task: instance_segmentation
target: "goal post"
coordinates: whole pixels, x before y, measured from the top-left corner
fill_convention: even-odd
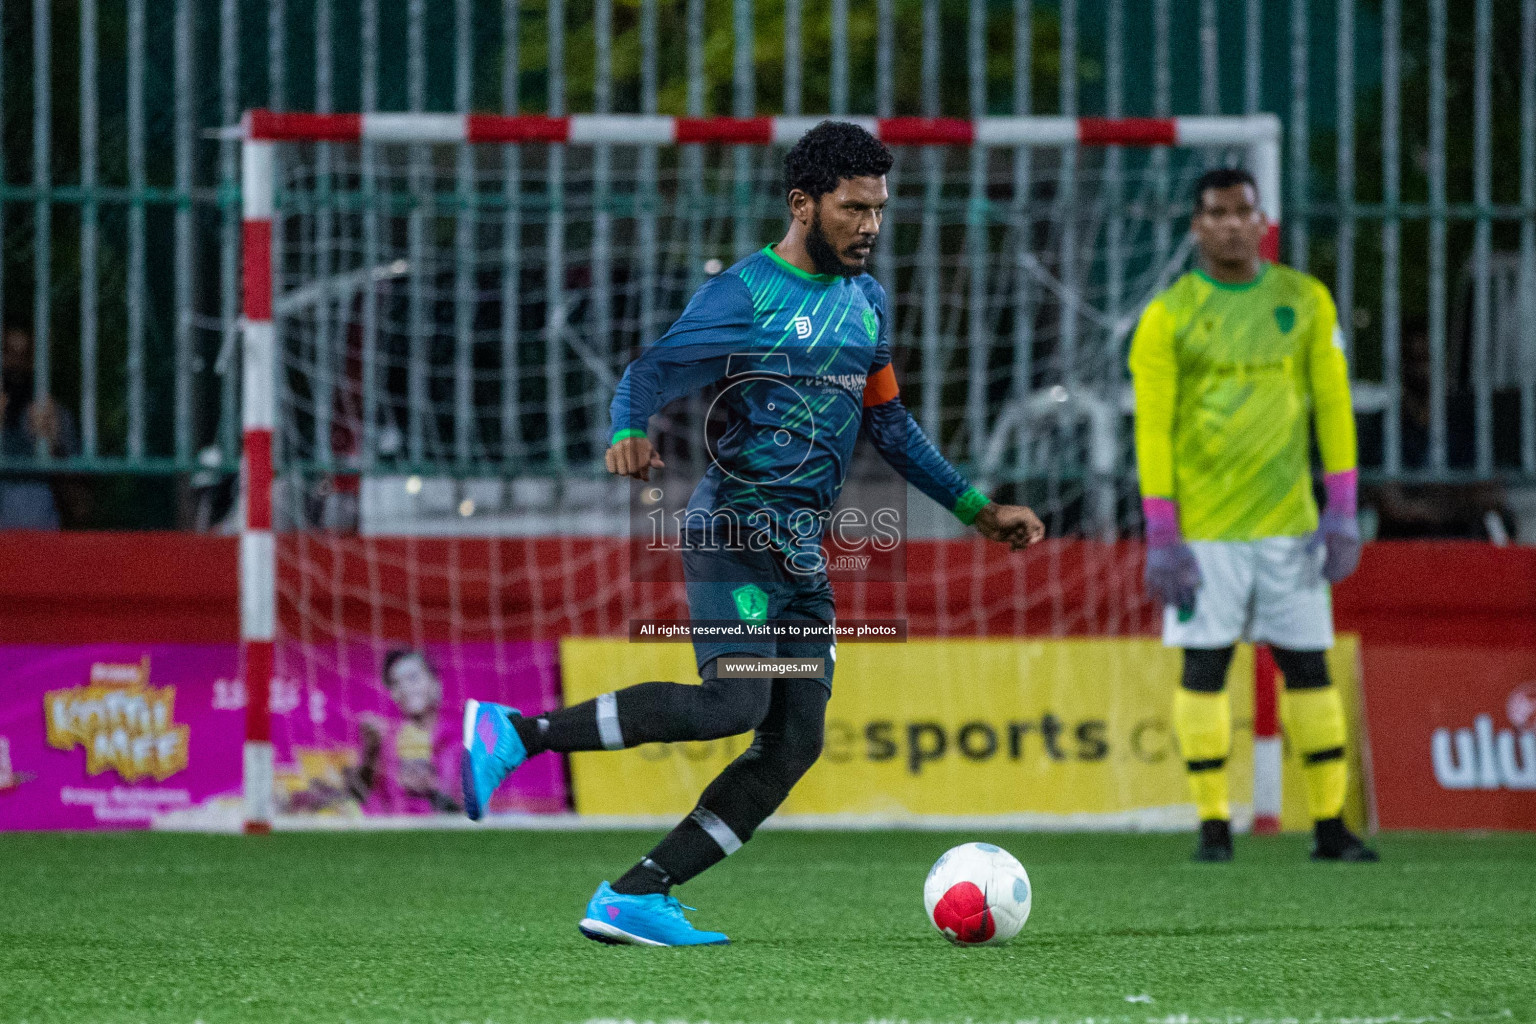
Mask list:
[[[274,771],[270,727],[270,698],[276,627],[276,562],[272,510],[276,364],[272,310],[272,220],[274,204],[273,142],[249,136],[242,144],[242,394],[242,484],[243,518],[239,544],[241,669],[247,703],[243,765],[246,833],[263,834],[271,830],[274,798]]]
[[[382,512],[369,527],[372,482],[385,477],[419,490],[437,476],[459,480],[526,474],[576,483],[599,476],[607,397],[629,349],[663,329],[704,276],[757,247],[782,213],[769,150],[791,144],[824,117],[695,118],[639,115],[323,114],[252,111],[241,122],[243,206],[241,660],[247,702],[244,774],[246,831],[270,831],[276,807],[269,695],[282,655],[281,532],[322,523],[279,492],[282,477],[328,480],[328,496],[363,504],[361,533],[391,531]],[[1120,536],[1135,531],[1122,348],[1142,304],[1188,263],[1180,191],[1216,161],[1239,162],[1254,175],[1270,227],[1263,253],[1276,259],[1281,215],[1280,124],[1276,116],[1107,118],[840,118],[861,124],[898,152],[891,208],[874,267],[897,309],[896,343],[921,361],[910,389],[920,422],[981,483],[1051,477],[1050,498],[1089,535]],[[1272,706],[1257,713],[1255,817],[1261,828],[1278,817],[1279,749]],[[542,188],[537,204],[506,199],[512,179]],[[445,522],[476,508],[476,495],[460,487]],[[419,626],[419,609],[391,607],[372,616],[376,624],[397,613]],[[724,182],[717,202],[703,182]],[[346,627],[325,623],[331,640]],[[624,173],[635,187],[614,189]]]

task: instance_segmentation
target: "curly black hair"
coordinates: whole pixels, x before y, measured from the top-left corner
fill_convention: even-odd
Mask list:
[[[1235,167],[1222,167],[1209,170],[1202,174],[1196,182],[1193,192],[1195,211],[1199,212],[1203,207],[1204,194],[1207,190],[1228,188],[1237,185],[1247,185],[1253,190],[1254,196],[1258,197],[1258,188],[1254,176],[1247,170]]]
[[[855,124],[828,120],[822,122],[802,136],[786,154],[784,160],[785,195],[797,188],[816,200],[836,189],[840,181],[849,178],[886,175],[892,166],[893,156],[885,145],[863,128]]]

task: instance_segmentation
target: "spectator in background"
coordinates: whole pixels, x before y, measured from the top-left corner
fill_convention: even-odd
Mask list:
[[[3,387],[0,391],[0,456],[7,460],[32,460],[38,456],[40,440],[49,457],[65,458],[78,454],[78,434],[73,416],[49,395],[34,395],[32,334],[25,328],[10,326],[4,332],[0,363]],[[0,529],[58,530],[61,525],[60,504],[70,513],[78,512],[85,496],[77,481],[55,474],[0,471]]]

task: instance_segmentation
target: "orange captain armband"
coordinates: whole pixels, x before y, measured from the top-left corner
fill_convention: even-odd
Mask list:
[[[878,406],[898,397],[899,390],[892,364],[888,363],[867,378],[862,401],[864,407]]]

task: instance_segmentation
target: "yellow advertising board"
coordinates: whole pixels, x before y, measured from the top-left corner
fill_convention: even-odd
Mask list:
[[[1024,825],[1102,827],[1177,827],[1195,822],[1170,721],[1171,698],[1180,673],[1180,654],[1147,637],[1116,639],[934,639],[895,644],[840,644],[823,757],[788,797],[781,814],[890,819],[988,816]],[[578,813],[593,815],[681,816],[689,811],[706,784],[751,742],[744,737],[571,755],[572,779]],[[566,703],[572,704],[644,679],[697,681],[691,646],[570,637],[561,643],[561,667]],[[1235,731],[1231,765],[1233,803],[1242,808],[1252,800],[1253,651],[1241,647],[1231,670]],[[1356,641],[1342,637],[1329,662],[1352,710],[1357,704]],[[1304,828],[1307,820],[1298,766],[1287,766],[1287,822]]]

